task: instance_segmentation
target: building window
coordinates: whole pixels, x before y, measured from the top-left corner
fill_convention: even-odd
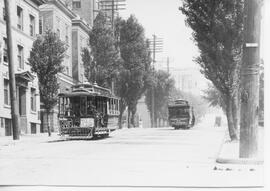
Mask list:
[[[39,19],[39,34],[42,34],[43,32],[43,18],[41,16]]]
[[[5,136],[11,136],[12,134],[12,126],[11,119],[9,119],[5,118],[5,123],[4,121],[5,129]]]
[[[65,40],[68,45],[69,42],[69,34],[68,36],[69,32],[69,28],[67,24],[65,28],[66,31]]]
[[[84,78],[82,73],[81,76],[81,82],[84,82]]]
[[[60,29],[57,29],[57,35],[59,39],[60,37]]]
[[[36,93],[36,90],[33,88],[31,88],[31,109],[32,111],[36,111],[36,95],[35,97]]]
[[[6,18],[6,14],[5,7],[3,7],[3,19],[5,22]]]
[[[29,15],[30,21],[29,28],[30,26],[30,36],[34,37],[35,35],[35,17],[33,15]]]
[[[73,0],[72,4],[73,8],[77,9],[80,8],[81,8],[81,0]]]
[[[69,68],[70,67],[66,66],[66,74],[69,75]]]
[[[80,51],[83,52],[83,45],[84,39],[81,35],[80,37]]]
[[[3,61],[7,63],[8,62],[8,58],[7,45],[7,39],[5,38],[3,38],[4,43],[3,52]]]
[[[57,28],[56,32],[59,38],[60,38],[60,18],[56,17],[56,30]]]
[[[4,79],[4,104],[6,105],[10,105],[9,90],[9,81],[6,79]]]
[[[1,128],[4,128],[4,118],[1,118],[0,116],[1,124]]]
[[[23,9],[21,7],[17,6],[17,27],[18,29],[23,30]]]
[[[18,62],[18,66],[20,69],[24,69],[24,62],[23,47],[19,45],[17,46],[18,50],[18,56],[17,54]]]
[[[31,123],[31,134],[36,134],[37,132],[36,124],[35,123]]]

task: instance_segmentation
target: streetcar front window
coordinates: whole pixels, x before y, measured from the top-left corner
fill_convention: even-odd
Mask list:
[[[176,107],[174,108],[169,108],[169,116],[172,117],[178,117],[189,116],[189,114],[190,112],[188,107]]]

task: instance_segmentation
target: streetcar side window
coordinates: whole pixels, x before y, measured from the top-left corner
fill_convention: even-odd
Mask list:
[[[65,98],[61,97],[59,99],[59,103],[60,109],[59,107],[60,112],[59,110],[60,115],[63,115],[64,113],[64,99]]]
[[[87,98],[85,97],[80,97],[80,116],[85,116],[86,115],[87,103]]]
[[[95,112],[96,108],[94,104],[94,100],[93,97],[88,97],[87,100],[87,115],[94,115],[94,110]]]

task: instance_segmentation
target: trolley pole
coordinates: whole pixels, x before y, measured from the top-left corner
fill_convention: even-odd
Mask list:
[[[6,28],[7,42],[7,46],[8,52],[7,50],[8,55],[9,71],[9,80],[10,92],[11,108],[12,124],[13,140],[19,140],[19,120],[18,115],[19,117],[18,106],[16,96],[16,84],[14,70],[14,62],[13,57],[14,59],[13,52],[12,33],[11,28],[10,9],[10,0],[4,0],[6,15]]]
[[[241,113],[240,136],[240,143],[239,150],[240,158],[248,158],[257,157],[258,151],[258,116],[259,94],[259,73],[260,51],[259,47],[260,45],[261,11],[261,0],[246,0],[244,5],[245,7],[244,35],[244,39],[243,62],[244,60],[241,70],[241,81],[242,85],[241,100]]]

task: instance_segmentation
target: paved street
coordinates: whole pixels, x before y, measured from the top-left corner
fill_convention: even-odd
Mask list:
[[[124,129],[113,132],[109,138],[99,140],[85,141],[55,141],[56,137],[51,138],[48,143],[48,138],[44,136],[40,139],[33,137],[33,144],[29,141],[23,141],[13,144],[1,145],[0,150],[0,175],[1,185],[65,185],[74,186],[78,185],[91,186],[124,186],[183,187],[188,186],[203,187],[222,186],[226,187],[233,186],[262,186],[262,169],[256,166],[223,165],[214,163],[224,137],[224,129],[220,129],[201,124],[196,126],[190,130],[175,130],[171,128],[159,128],[153,129],[149,128],[141,129],[137,128],[131,129]]]

